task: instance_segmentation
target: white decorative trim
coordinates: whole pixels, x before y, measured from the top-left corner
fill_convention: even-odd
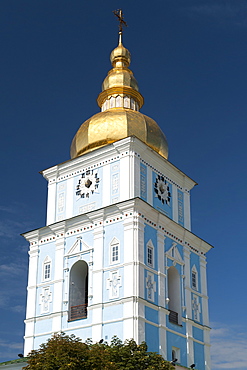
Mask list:
[[[173,241],[172,246],[166,253],[167,257],[168,257],[173,260],[173,264],[175,267],[176,263],[183,264],[184,264],[184,262],[178,249],[176,245],[178,244],[175,241],[174,243]]]
[[[192,309],[194,313],[194,320],[200,322],[201,305],[199,299],[199,297],[197,295],[193,294],[192,305]]]
[[[77,237],[77,239],[68,252],[65,256],[75,255],[79,253],[88,252],[92,249],[92,248],[87,245],[82,239],[81,237]]]
[[[110,276],[107,280],[106,286],[109,291],[109,299],[112,299],[119,298],[119,289],[122,285],[121,279],[122,280],[118,270],[116,270],[110,272]]]
[[[41,292],[40,297],[39,303],[41,306],[41,313],[48,313],[50,310],[50,305],[49,305],[52,301],[52,294],[50,290],[50,289],[49,285],[48,287],[44,287],[42,290],[42,294]]]
[[[156,291],[156,283],[154,279],[154,274],[147,271],[146,283],[147,295],[147,299],[153,302],[154,302],[154,294]]]

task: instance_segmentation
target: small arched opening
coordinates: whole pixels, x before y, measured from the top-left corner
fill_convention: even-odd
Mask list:
[[[88,264],[84,261],[78,261],[72,266],[70,274],[69,289],[69,321],[85,318],[87,317],[88,297]]]
[[[170,312],[169,315],[169,321],[178,325],[180,325],[181,321],[181,295],[180,280],[180,276],[177,269],[173,266],[171,266],[168,270],[168,295],[169,299],[168,308]]]

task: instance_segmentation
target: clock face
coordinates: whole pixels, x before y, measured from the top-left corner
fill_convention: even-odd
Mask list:
[[[93,170],[89,170],[83,173],[82,172],[81,178],[80,178],[76,187],[76,195],[80,197],[81,198],[89,198],[89,196],[95,192],[99,185],[100,178],[99,180],[98,176],[96,172],[95,174]]]
[[[163,203],[161,204],[167,203],[165,204],[170,205],[171,195],[169,186],[167,182],[164,178],[163,176],[158,175],[154,184],[154,190],[158,199]]]

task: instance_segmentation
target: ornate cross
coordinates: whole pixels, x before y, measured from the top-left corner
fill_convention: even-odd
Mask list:
[[[149,273],[148,274],[146,278],[146,282],[147,294],[148,299],[154,301],[154,294],[156,291],[156,282],[154,280],[154,275]]]
[[[45,288],[44,288],[42,293],[40,294],[40,298],[41,310],[43,313],[48,312],[49,312],[49,303],[53,302],[52,301],[52,294],[49,287]]]
[[[119,296],[119,288],[121,285],[121,277],[118,273],[118,271],[113,271],[115,272],[111,272],[110,276],[111,277],[107,279],[107,289],[111,290],[110,291],[109,297],[112,298],[118,298]]]
[[[118,18],[119,22],[119,34],[122,34],[123,29],[123,25],[127,27],[127,23],[124,20],[123,13],[121,9],[120,9],[113,11],[114,15]]]
[[[200,307],[199,299],[198,297],[194,295],[193,299],[192,300],[192,309],[194,312],[194,318],[195,320],[200,321],[201,305]]]

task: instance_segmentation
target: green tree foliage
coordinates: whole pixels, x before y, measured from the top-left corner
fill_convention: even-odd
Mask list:
[[[123,342],[118,337],[113,337],[110,344],[106,343],[99,343],[93,344],[89,339],[84,343],[78,338],[73,335],[69,336],[63,333],[54,335],[45,343],[40,345],[40,348],[31,352],[27,361],[28,365],[23,369],[30,370],[118,370],[157,370],[161,369],[168,370],[174,370],[174,367],[155,352],[147,352],[147,346],[144,341],[138,346],[133,339]]]

